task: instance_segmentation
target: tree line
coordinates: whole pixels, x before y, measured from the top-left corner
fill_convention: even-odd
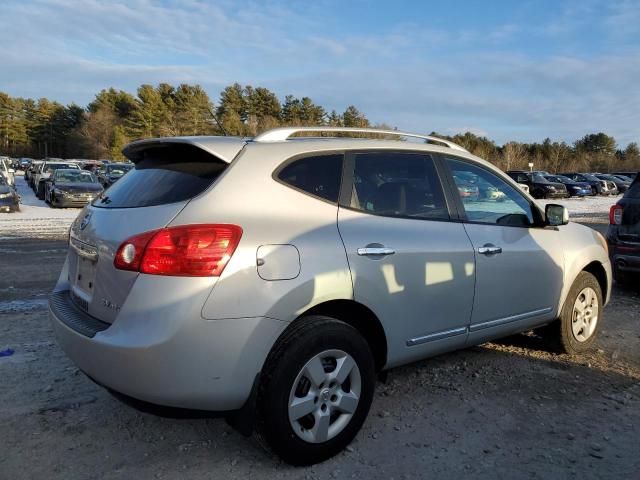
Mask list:
[[[183,84],[176,87],[162,82],[156,86],[144,84],[137,89],[136,95],[112,88],[101,90],[85,108],[75,104],[66,105],[44,98],[36,100],[16,97],[0,92],[0,154],[18,157],[106,158],[123,159],[121,149],[130,141],[149,137],[187,135],[227,135],[252,136],[269,129],[281,126],[331,126],[392,128],[384,124],[374,125],[352,104],[342,112],[329,111],[308,97],[298,98],[289,94],[282,100],[266,88],[235,83],[223,89],[215,106],[202,86]],[[490,139],[469,132],[448,136],[432,133],[460,144],[472,153],[493,162],[502,169],[527,169],[530,162],[536,168],[554,172],[564,170],[603,171],[640,169],[640,150],[634,141],[623,150],[619,149],[614,138],[603,133],[588,134],[571,144],[546,139],[540,143],[508,142],[501,146]]]

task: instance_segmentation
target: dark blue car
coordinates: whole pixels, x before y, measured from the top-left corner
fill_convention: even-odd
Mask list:
[[[607,233],[607,238],[611,260],[613,266],[614,278],[620,283],[632,283],[635,277],[640,276],[640,173],[624,195],[610,210],[610,223]]]
[[[595,193],[590,184],[586,182],[580,182],[576,181],[564,176],[560,175],[545,175],[545,178],[552,182],[561,183],[565,185],[570,196],[573,197],[575,196],[580,197],[595,195]]]

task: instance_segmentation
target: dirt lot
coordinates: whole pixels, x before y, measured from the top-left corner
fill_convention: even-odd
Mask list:
[[[640,291],[615,289],[611,304],[605,309],[605,324],[596,353],[581,358],[547,353],[535,336],[520,336],[450,354],[391,371],[387,383],[379,383],[369,420],[348,450],[328,462],[306,469],[289,467],[263,453],[253,441],[238,434],[220,418],[168,418],[140,412],[120,402],[80,373],[57,347],[46,314],[46,296],[54,284],[65,256],[65,241],[7,236],[0,238],[0,349],[13,348],[14,355],[0,358],[0,479],[17,479],[244,478],[293,479],[304,478],[530,478],[640,478],[639,436],[640,430]]]

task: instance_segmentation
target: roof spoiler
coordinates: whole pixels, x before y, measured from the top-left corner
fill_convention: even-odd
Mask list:
[[[194,137],[177,137],[155,138],[141,140],[133,142],[123,148],[122,153],[135,164],[143,158],[143,152],[150,149],[181,145],[187,145],[198,148],[212,155],[226,163],[230,163],[234,159],[247,143],[246,139],[237,137],[192,136]]]

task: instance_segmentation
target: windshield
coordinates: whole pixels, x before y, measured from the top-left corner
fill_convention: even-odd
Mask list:
[[[599,179],[593,175],[589,174],[582,174],[582,178],[583,176],[586,180],[593,181],[599,181]]]
[[[107,168],[107,172],[109,175],[116,176],[121,176],[131,170],[133,166],[129,164],[124,164],[120,165],[109,165]]]
[[[96,183],[97,181],[93,174],[87,171],[75,170],[71,170],[66,169],[62,170],[58,170],[55,174],[55,183]]]
[[[538,173],[533,173],[529,175],[531,176],[531,177],[534,182],[543,183],[548,183],[548,181],[542,174]]]

